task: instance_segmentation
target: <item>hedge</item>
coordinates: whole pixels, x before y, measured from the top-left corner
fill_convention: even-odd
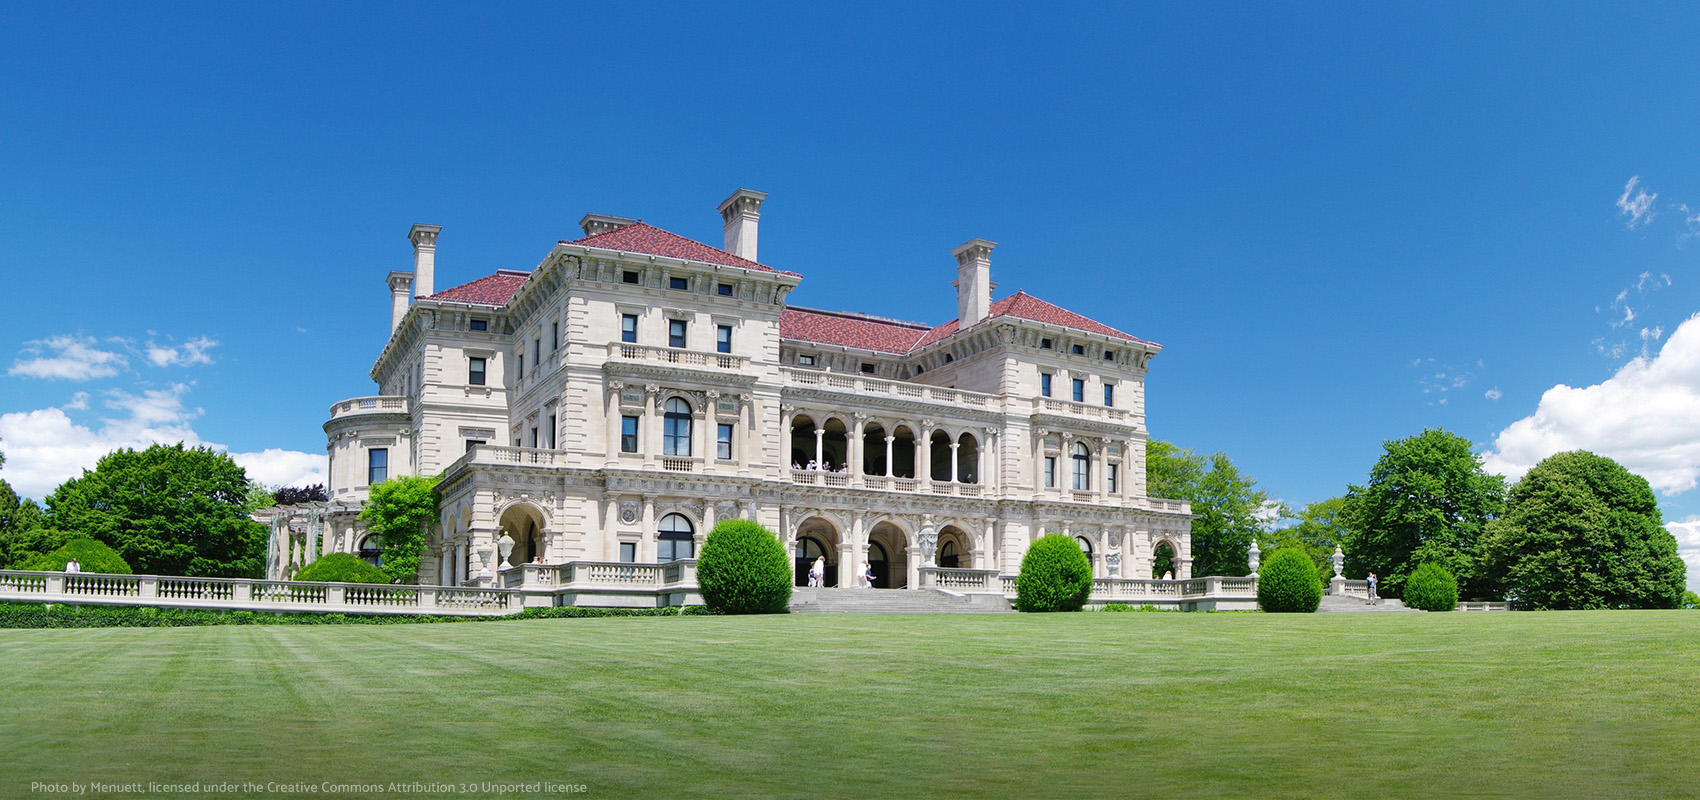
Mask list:
[[[1024,555],[1016,582],[1017,596],[1016,609],[1023,612],[1079,611],[1089,597],[1093,586],[1091,567],[1079,545],[1073,538],[1058,534],[1050,534],[1037,539]]]
[[[1322,585],[1315,565],[1308,554],[1297,548],[1279,549],[1262,563],[1258,572],[1257,591],[1258,606],[1264,611],[1278,613],[1285,612],[1312,613],[1318,609],[1322,595]]]
[[[697,564],[697,577],[703,599],[709,607],[728,614],[787,613],[792,591],[793,574],[791,562],[783,546],[772,532],[753,521],[744,519],[727,519],[717,524],[706,537]]]
[[[1421,565],[1410,575],[1405,584],[1402,600],[1405,606],[1432,612],[1454,611],[1458,601],[1458,586],[1455,577],[1439,564],[1429,562]]]
[[[15,603],[0,603],[0,629],[91,628],[114,627],[187,627],[229,625],[267,625],[418,624],[570,618],[690,616],[712,615],[717,613],[703,606],[655,608],[603,608],[568,606],[530,609],[504,616],[463,617],[416,614],[377,615],[353,615],[337,613],[274,613],[239,610],[226,611],[139,606],[79,606],[64,604]]]
[[[297,572],[292,580],[311,582],[332,582],[374,584],[387,584],[391,582],[390,576],[382,570],[349,553],[332,553],[321,557]]]
[[[70,541],[52,552],[36,556],[22,563],[15,569],[33,571],[63,571],[70,560],[77,560],[81,572],[108,574],[132,574],[132,568],[118,553],[104,543],[88,538],[78,538]]]

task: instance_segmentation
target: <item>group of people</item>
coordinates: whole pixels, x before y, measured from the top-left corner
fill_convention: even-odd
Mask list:
[[[808,587],[813,588],[825,587],[826,563],[822,555],[812,563],[809,570]],[[869,562],[864,560],[861,564],[861,570],[858,579],[861,588],[874,588],[874,577]]]
[[[814,460],[809,460],[806,465],[799,462],[793,461],[793,470],[825,471],[836,473],[841,473],[848,472],[848,464],[835,467],[830,464],[823,464]]]
[[[67,573],[77,573],[81,572],[80,563],[74,558],[67,561],[63,570]]]

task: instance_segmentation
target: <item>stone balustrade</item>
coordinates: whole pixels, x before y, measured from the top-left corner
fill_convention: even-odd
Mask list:
[[[990,408],[996,403],[997,395],[857,375],[787,367],[781,367],[781,373],[789,386],[804,387],[866,397],[890,397],[912,400],[928,401],[951,407]]]
[[[346,399],[330,406],[330,419],[360,415],[379,414],[407,414],[409,410],[407,396],[371,396]]]
[[[1033,413],[1080,419],[1098,420],[1117,424],[1130,426],[1143,430],[1140,417],[1130,410],[1045,397],[1034,397],[1033,402]]]
[[[609,343],[609,360],[614,362],[664,364],[677,367],[687,367],[720,372],[743,372],[750,361],[744,356],[626,343]]]
[[[152,606],[273,612],[309,612],[375,614],[433,614],[467,616],[489,616],[511,614],[521,609],[520,595],[505,590],[458,587],[402,586],[139,575],[0,571],[0,600],[11,601],[77,604]]]
[[[1194,608],[1245,609],[1256,608],[1256,576],[1236,577],[1211,576],[1202,578],[1176,580],[1096,578],[1088,602],[1094,604],[1117,602],[1140,602],[1169,607]],[[998,593],[1013,601],[1016,596],[1015,576],[998,574],[996,570],[921,568],[921,586],[965,594]]]

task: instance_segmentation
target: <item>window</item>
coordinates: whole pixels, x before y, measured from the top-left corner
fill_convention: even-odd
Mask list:
[[[361,540],[358,546],[358,556],[367,563],[375,567],[382,567],[382,541],[380,536],[370,535]]]
[[[952,363],[954,360],[953,354],[947,353],[944,356],[943,362],[946,364]]]
[[[621,314],[621,341],[627,343],[636,343],[638,340],[637,332],[638,322],[638,318],[636,314]]]
[[[1042,396],[1047,397],[1052,396],[1053,390],[1052,384],[1053,382],[1053,375],[1049,373],[1041,373],[1040,378],[1040,391]]]
[[[619,561],[623,563],[634,563],[636,560],[637,543],[633,542],[621,542],[619,546],[620,550]]]
[[[716,443],[716,458],[724,460],[732,460],[732,447],[733,425],[725,423],[717,424]]]
[[[556,449],[556,431],[557,423],[556,416],[552,414],[547,417],[547,428],[546,426],[547,435],[545,441],[548,449]]]
[[[956,543],[952,540],[947,540],[940,546],[938,562],[941,568],[953,569],[959,567],[960,558]]]
[[[1114,351],[1107,350],[1102,354],[1103,360],[1112,361],[1115,359],[1115,355]]]
[[[1040,341],[1040,349],[1050,350],[1054,348],[1053,340],[1049,338],[1042,338]]]
[[[686,320],[673,319],[668,321],[669,341],[669,347],[678,348],[686,348]]]
[[[669,277],[669,289],[674,290],[688,290],[688,279],[683,277]]]
[[[657,561],[663,563],[681,559],[688,559],[694,557],[693,528],[689,520],[679,514],[668,514],[659,522],[657,542]]]
[[[1044,469],[1044,486],[1048,488],[1054,488],[1056,485],[1056,458],[1053,456],[1046,456],[1043,463]]]
[[[667,401],[664,407],[664,431],[663,454],[670,456],[692,456],[691,439],[691,430],[692,422],[690,405],[684,400],[676,397]]]
[[[865,374],[872,375],[876,374],[877,368],[877,364],[864,362],[860,366],[860,373]]]
[[[471,319],[469,325],[469,330],[476,331],[487,331],[488,327],[487,320],[481,319]]]
[[[387,448],[373,448],[368,451],[368,485],[376,485],[383,482],[387,479],[387,460],[388,452]]]
[[[540,346],[541,342],[540,337],[534,339],[533,360],[535,367],[541,370],[542,366],[541,351]]]
[[[1076,443],[1073,448],[1072,455],[1072,488],[1077,491],[1084,491],[1090,489],[1090,454],[1088,449],[1084,444]]]
[[[469,453],[477,446],[486,444],[486,440],[475,440],[469,439],[465,441],[465,451]]]
[[[625,270],[622,274],[622,283],[635,285],[640,283],[640,276],[638,271],[630,270]]]
[[[717,294],[720,296],[725,296],[729,297],[734,295],[734,289],[731,284],[721,283],[717,285]]]
[[[486,360],[481,357],[473,357],[469,359],[469,366],[468,381],[469,385],[477,385],[481,386],[486,384]]]
[[[1073,355],[1084,355],[1085,353],[1084,345],[1076,344],[1072,346],[1071,351]]]
[[[800,355],[796,358],[798,359],[798,364],[804,366],[815,366],[816,360],[814,355]]]
[[[1119,464],[1109,464],[1107,467],[1106,477],[1107,483],[1107,491],[1112,494],[1119,493]]]
[[[530,447],[537,448],[539,441],[539,428],[534,426],[530,428]]]
[[[716,352],[728,354],[732,352],[731,344],[732,336],[732,327],[729,325],[718,325],[716,332]]]
[[[1114,407],[1114,395],[1115,385],[1107,382],[1104,386],[1104,405],[1107,407]]]
[[[1078,545],[1090,565],[1093,561],[1093,550],[1089,540],[1084,537],[1076,537]]]
[[[560,345],[559,327],[560,327],[558,322],[554,322],[552,325],[552,352],[557,351]]]
[[[1084,379],[1076,378],[1072,380],[1072,400],[1075,402],[1084,402],[1084,389],[1085,383]]]
[[[638,453],[638,416],[623,416],[621,422],[620,453]]]

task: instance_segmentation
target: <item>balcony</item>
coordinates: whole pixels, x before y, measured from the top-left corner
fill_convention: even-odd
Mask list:
[[[988,394],[900,381],[894,381],[857,375],[785,367],[781,367],[781,372],[788,386],[813,388],[859,396],[895,398],[928,401],[960,407],[993,408],[997,396]]]
[[[409,402],[406,396],[373,396],[347,399],[334,404],[330,408],[330,419],[334,420],[349,417],[365,415],[396,414],[404,415],[409,413]]]
[[[1097,420],[1144,429],[1140,419],[1134,412],[1129,410],[1036,396],[1033,400],[1033,413],[1077,419]]]
[[[630,343],[609,343],[609,362],[635,364],[664,365],[720,372],[743,372],[749,363],[749,358],[729,354],[711,353],[681,349],[650,346]]]

